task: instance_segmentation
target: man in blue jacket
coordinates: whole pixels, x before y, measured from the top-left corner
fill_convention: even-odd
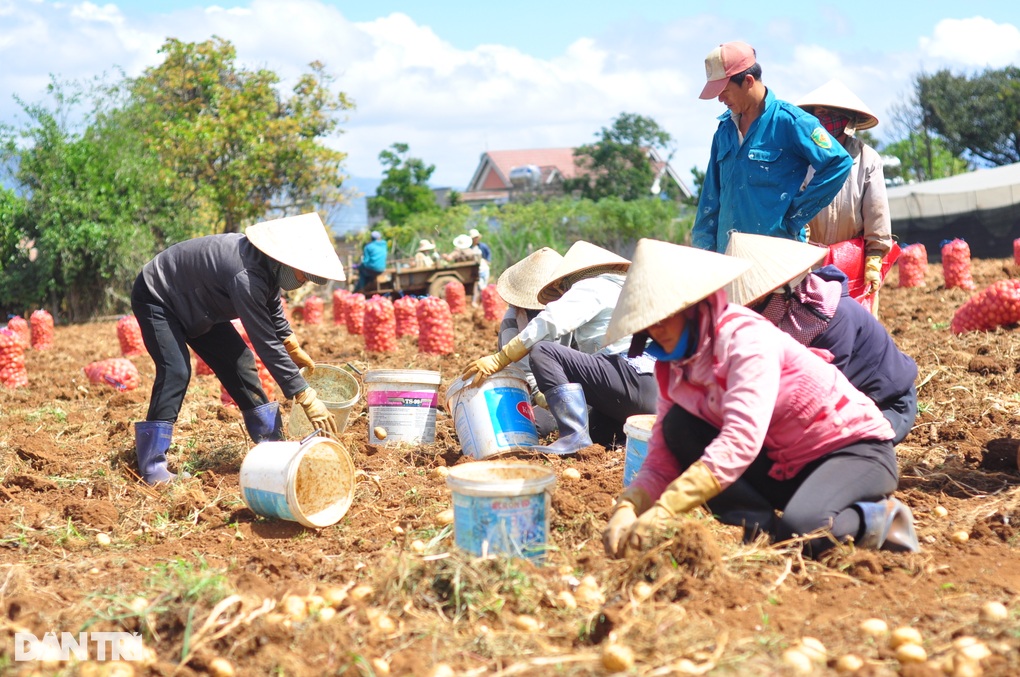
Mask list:
[[[362,259],[359,265],[359,279],[355,291],[359,292],[374,284],[377,277],[382,273],[386,266],[388,250],[388,245],[379,231],[372,231],[370,235],[370,241],[364,245]]]
[[[761,81],[762,71],[753,48],[744,42],[729,42],[713,50],[705,60],[708,81],[700,95],[702,99],[718,98],[729,110],[720,117],[699,199],[699,206],[692,232],[692,243],[695,247],[720,252],[725,252],[730,230],[806,241],[805,224],[830,202],[844,184],[854,162],[841,145],[833,140],[814,116],[787,102],[779,100]],[[809,184],[801,190],[808,167],[813,167],[815,173]]]

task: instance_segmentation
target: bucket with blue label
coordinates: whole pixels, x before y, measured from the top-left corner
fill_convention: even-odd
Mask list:
[[[446,482],[452,491],[455,542],[458,547],[472,554],[483,557],[498,555],[525,558],[535,561],[542,560],[548,548],[549,520],[551,509],[551,494],[556,480],[554,472],[548,468],[522,463],[483,461],[458,465],[450,469]]]
[[[654,414],[641,414],[627,417],[623,430],[627,437],[623,482],[624,487],[629,486],[640,469],[648,452],[648,447],[656,417]]]
[[[476,386],[459,379],[448,388],[446,395],[447,406],[451,414],[464,455],[479,460],[517,448],[526,448],[539,444],[529,389],[523,372],[512,364],[505,369],[487,378]]]

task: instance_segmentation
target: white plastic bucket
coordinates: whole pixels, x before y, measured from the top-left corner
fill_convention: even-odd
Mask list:
[[[312,374],[306,375],[306,369],[301,369],[302,374],[311,387],[315,389],[318,397],[333,415],[337,425],[338,432],[343,433],[346,427],[350,411],[360,397],[361,389],[357,379],[345,369],[331,365],[317,364]],[[303,438],[315,430],[302,407],[296,404],[291,410],[288,428],[289,437]]]
[[[335,524],[344,516],[352,503],[355,485],[355,470],[350,457],[342,445],[329,437],[317,436],[303,441],[268,441],[260,443],[250,450],[241,465],[239,478],[243,502],[256,514],[266,517],[295,521],[307,527],[319,528]]]
[[[648,446],[656,416],[652,414],[641,414],[627,417],[623,430],[627,437],[623,483],[624,488],[629,486],[640,469],[648,452]]]
[[[455,466],[448,471],[447,484],[452,489],[455,541],[457,546],[474,555],[485,556],[497,553],[537,560],[543,557],[547,548],[552,489],[556,480],[554,472],[550,469],[529,464],[482,461]]]
[[[447,389],[446,399],[464,455],[480,460],[510,449],[537,445],[539,440],[530,399],[530,392],[523,372],[512,365],[474,386],[459,379]]]
[[[429,444],[434,443],[440,373],[436,371],[420,370],[374,370],[366,373],[364,378],[369,425],[369,443],[374,444]],[[387,432],[384,440],[375,435],[379,427]]]

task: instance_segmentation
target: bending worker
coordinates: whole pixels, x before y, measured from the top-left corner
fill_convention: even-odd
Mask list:
[[[253,442],[283,439],[279,403],[270,402],[259,381],[253,354],[230,322],[239,317],[257,353],[285,395],[300,404],[314,427],[338,435],[336,420],[298,371],[301,366],[314,371],[314,362],[300,346],[283,312],[279,289],[292,290],[309,280],[317,284],[345,280],[344,270],[317,213],[266,221],[247,228],[244,234],[228,233],[197,238],[172,245],[145,264],[132,289],[132,309],[138,320],[145,345],[154,362],[156,371],[146,421],[135,423],[136,450],[140,475],[149,484],[171,481],[177,476],[168,470],[166,455],[191,375],[190,347],[208,364],[241,411],[246,428]]]
[[[737,258],[642,238],[607,334],[607,341],[633,335],[637,347],[650,338],[659,390],[657,414],[644,463],[635,479],[620,496],[603,537],[607,553],[615,558],[646,550],[667,538],[674,521],[705,502],[723,523],[744,525],[745,534],[765,531],[778,541],[823,530],[803,543],[813,557],[837,543],[851,538],[860,547],[916,551],[918,544],[910,509],[891,496],[899,481],[890,425],[869,398],[857,390],[838,369],[751,310],[728,302],[723,288],[751,265]]]
[[[570,248],[551,279],[539,292],[538,301],[547,305],[527,326],[498,353],[476,360],[463,373],[462,378],[477,382],[528,355],[538,388],[559,428],[559,438],[553,443],[536,450],[559,454],[573,453],[596,442],[605,444],[622,435],[622,426],[628,416],[654,412],[656,392],[651,359],[643,355],[633,358],[626,356],[629,338],[619,338],[615,343],[606,344],[605,332],[624,281],[630,262],[609,251],[584,241],[577,241]],[[578,349],[572,349],[555,341],[571,331]],[[589,420],[589,404],[593,409]]]
[[[832,361],[855,387],[874,401],[894,429],[893,444],[901,443],[912,429],[917,414],[917,391],[915,386],[918,370],[915,361],[900,350],[882,324],[859,303],[850,297],[846,275],[834,265],[828,265],[812,272],[808,272],[825,257],[826,249],[815,245],[759,235],[733,233],[726,253],[749,261],[753,268],[726,287],[730,302],[749,307],[768,319],[804,346],[825,351],[832,356]]]

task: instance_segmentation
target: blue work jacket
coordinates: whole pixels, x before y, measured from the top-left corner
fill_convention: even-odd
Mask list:
[[[845,182],[853,163],[844,148],[825,131],[816,118],[794,105],[776,98],[770,90],[766,90],[765,106],[761,115],[752,123],[742,145],[739,139],[737,126],[729,111],[720,116],[720,123],[713,139],[710,161],[706,171],[692,234],[692,244],[698,248],[720,252],[725,252],[731,230],[805,241],[804,227],[821,209],[829,204]],[[801,190],[809,165],[816,173],[809,184]]]

